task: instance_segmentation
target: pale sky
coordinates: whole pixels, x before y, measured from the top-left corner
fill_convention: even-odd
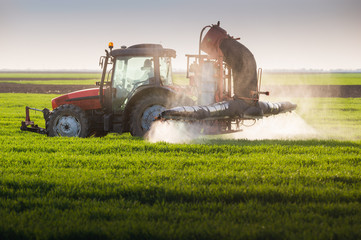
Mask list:
[[[125,1],[105,0],[0,0],[0,69],[23,70],[75,70],[80,69],[99,70],[98,61],[109,41],[113,41],[115,48],[141,43],[159,43],[168,48],[177,50],[177,57],[173,62],[173,68],[186,69],[185,53],[198,53],[198,42],[200,31],[204,26],[221,21],[221,25],[230,35],[241,38],[240,42],[252,51],[259,67],[266,69],[345,69],[352,70],[361,68],[361,0],[209,0],[205,1],[189,0],[176,1],[152,0]]]

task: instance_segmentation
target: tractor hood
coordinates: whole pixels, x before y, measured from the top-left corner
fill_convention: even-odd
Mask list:
[[[93,88],[89,89],[86,89],[73,92],[60,96],[56,98],[52,99],[52,108],[54,109],[62,105],[67,104],[72,104],[78,106],[84,110],[88,110],[101,109],[101,107],[99,95],[99,88]]]

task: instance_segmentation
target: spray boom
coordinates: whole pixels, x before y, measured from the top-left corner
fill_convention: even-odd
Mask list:
[[[254,120],[269,116],[292,111],[296,109],[297,105],[287,102],[271,103],[259,101],[260,94],[270,95],[268,91],[261,91],[262,69],[257,69],[255,58],[249,49],[239,42],[239,38],[232,37],[222,28],[219,23],[206,26],[201,30],[199,42],[199,50],[198,55],[186,55],[187,59],[187,77],[189,77],[191,85],[197,88],[197,105],[193,106],[182,106],[163,111],[158,118],[165,120],[171,120],[196,121],[204,125],[214,133],[214,129],[218,129],[218,133],[233,132],[234,130],[233,126],[239,127],[244,120]],[[207,29],[208,30],[203,38],[203,32]],[[208,54],[201,55],[202,51]],[[193,64],[191,60],[194,59]]]

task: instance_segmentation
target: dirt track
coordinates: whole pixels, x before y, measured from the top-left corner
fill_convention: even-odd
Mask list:
[[[33,93],[58,94],[62,94],[84,89],[97,87],[94,85],[47,85],[43,84],[39,85],[35,84],[28,84],[6,83],[0,83],[0,93]]]
[[[71,81],[76,80],[86,80],[97,79],[95,78],[2,78],[1,76],[0,81],[38,81],[55,80],[67,80]],[[99,80],[100,82],[100,79]]]
[[[361,97],[361,85],[288,85],[290,86],[284,85],[286,86],[264,86],[262,90],[270,91],[271,96],[279,97],[341,97],[346,98],[348,97],[357,98]],[[47,94],[51,93],[56,94],[62,94],[72,92],[78,90],[97,87],[94,85],[42,85],[28,84],[6,83],[0,83],[0,93],[43,93]]]

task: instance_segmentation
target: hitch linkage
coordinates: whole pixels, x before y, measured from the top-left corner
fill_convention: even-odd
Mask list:
[[[42,110],[26,106],[26,117],[25,121],[22,121],[20,129],[23,131],[28,131],[37,133],[42,134],[47,134],[47,130],[44,128],[39,127],[39,126],[34,124],[34,122],[30,120],[30,116],[29,111],[30,109],[33,110],[42,112],[45,120],[48,118],[50,111],[49,109],[45,108]]]

